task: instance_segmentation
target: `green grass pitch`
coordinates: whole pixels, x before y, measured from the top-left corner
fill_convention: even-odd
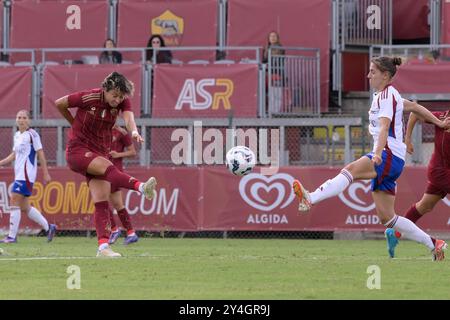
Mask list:
[[[450,299],[449,261],[432,262],[430,254],[424,246],[408,241],[402,241],[397,248],[398,258],[390,260],[387,256],[385,241],[377,240],[352,241],[348,240],[243,239],[141,238],[138,243],[125,247],[119,241],[113,248],[125,257],[112,259],[96,258],[96,240],[83,237],[58,237],[50,244],[45,243],[45,238],[22,236],[17,244],[0,244],[4,251],[0,258],[0,300],[7,299],[156,299],[160,300],[179,299],[287,299],[291,300],[304,299]],[[67,279],[72,275],[66,272],[70,265],[80,267],[80,289],[67,289]],[[380,271],[380,289],[368,289],[367,283],[372,274],[367,268],[373,265],[378,266]]]

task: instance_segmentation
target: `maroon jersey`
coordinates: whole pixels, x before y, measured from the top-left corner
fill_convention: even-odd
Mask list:
[[[435,127],[435,144],[434,151],[431,158],[429,166],[432,167],[439,168],[450,169],[450,132],[436,126]],[[444,112],[433,112],[434,115],[441,120],[445,119],[448,115],[449,111]]]
[[[133,144],[131,136],[129,133],[113,128],[112,131],[112,143],[111,150],[119,152],[123,152],[125,148],[132,145]],[[122,171],[123,169],[123,159],[122,157],[118,158],[114,158],[110,157],[113,163],[116,167]]]
[[[72,129],[69,135],[69,143],[73,144],[82,144],[91,150],[107,156],[111,149],[112,137],[112,128],[120,111],[131,111],[131,105],[129,99],[125,98],[123,102],[116,108],[113,108],[104,101],[103,89],[99,88],[86,91],[74,93],[68,96],[68,100],[69,108],[78,108],[72,125]]]

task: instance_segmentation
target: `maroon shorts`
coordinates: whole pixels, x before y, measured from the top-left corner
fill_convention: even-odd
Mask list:
[[[90,150],[86,146],[79,144],[72,144],[70,142],[66,150],[66,160],[71,170],[80,174],[86,177],[88,184],[91,179],[95,178],[98,179],[102,179],[102,176],[94,176],[88,173],[87,172],[88,167],[91,162],[97,157],[105,157],[105,156],[95,151]]]
[[[450,170],[440,167],[436,167],[428,166],[428,184],[425,193],[429,194],[438,195],[444,198],[450,191]]]

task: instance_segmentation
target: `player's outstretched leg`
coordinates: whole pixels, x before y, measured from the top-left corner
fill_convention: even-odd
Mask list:
[[[396,232],[394,229],[390,228],[389,228],[385,230],[385,236],[387,240],[387,245],[388,251],[390,258],[394,258],[395,254],[395,249],[398,244],[398,239],[395,234]]]

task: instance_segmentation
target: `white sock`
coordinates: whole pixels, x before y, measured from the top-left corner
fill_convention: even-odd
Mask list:
[[[109,247],[108,243],[104,243],[99,246],[99,250],[103,250],[108,248]]]
[[[392,228],[397,231],[401,233],[403,238],[403,236],[409,239],[423,244],[429,248],[430,250],[434,250],[434,245],[432,241],[430,236],[418,227],[413,222],[408,219],[401,216],[394,215],[396,216],[384,225],[388,228]]]
[[[28,212],[28,217],[35,222],[42,226],[45,231],[47,231],[49,230],[49,226],[47,221],[43,215],[37,209],[33,207],[30,207],[30,209]]]
[[[20,223],[21,217],[21,211],[19,207],[12,207],[10,213],[10,225],[9,234],[8,236],[12,238],[16,238],[18,231]]]
[[[343,169],[337,176],[330,180],[328,180],[313,192],[309,194],[311,203],[315,204],[323,200],[337,195],[344,191],[353,181],[353,177],[347,170]]]
[[[140,183],[139,188],[138,186],[139,193],[140,191],[143,195],[144,191],[144,183]]]

